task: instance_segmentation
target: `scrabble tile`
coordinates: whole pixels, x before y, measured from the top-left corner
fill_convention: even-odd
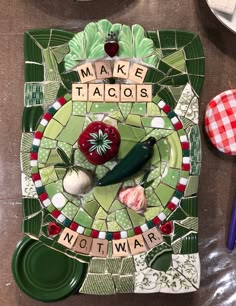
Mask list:
[[[158,244],[161,244],[159,243],[163,242],[163,238],[161,234],[157,229],[157,228],[154,227],[149,230],[145,232],[142,234],[144,239],[147,244],[149,248],[152,248]]]
[[[152,86],[151,84],[147,84],[145,85],[137,85],[137,89],[136,98],[137,102],[151,102],[152,100]]]
[[[72,86],[72,101],[87,101],[88,93],[88,86],[87,84],[83,84],[73,83]]]
[[[145,67],[141,65],[134,63],[131,67],[129,72],[129,76],[128,79],[133,81],[134,82],[138,84],[143,84],[144,79],[146,75],[148,68]]]
[[[92,248],[90,252],[90,255],[98,257],[105,257],[107,256],[108,246],[108,240],[102,239],[98,239],[94,238],[92,244]]]
[[[105,84],[105,101],[108,102],[119,102],[120,100],[120,85],[118,84]]]
[[[98,61],[100,62],[95,62],[95,70],[97,78],[98,79],[111,78],[112,76],[111,64],[110,61],[101,61],[103,62]]]
[[[92,63],[85,63],[85,64],[78,66],[77,69],[78,72],[80,77],[81,83],[84,83],[92,81],[96,79],[96,76],[95,71],[93,67]]]
[[[126,79],[128,78],[129,70],[130,63],[127,61],[115,61],[114,66],[113,73],[113,77],[122,78],[122,79]]]
[[[89,237],[82,235],[78,235],[77,241],[76,242],[74,246],[74,251],[79,253],[88,254],[89,254],[92,244],[93,239],[90,237]]]
[[[114,257],[127,256],[129,255],[128,247],[128,243],[127,239],[121,239],[119,240],[114,240],[112,241],[113,245],[113,255]]]
[[[58,243],[59,243],[66,247],[70,249],[72,248],[78,236],[78,233],[77,233],[73,231],[68,228],[65,228],[62,233],[58,241]]]
[[[89,101],[94,101],[99,102],[104,101],[104,84],[89,84],[88,97]]]
[[[135,255],[146,251],[145,245],[142,235],[140,235],[142,234],[138,235],[128,238],[128,241],[130,249],[132,255]]]
[[[121,102],[134,102],[136,99],[136,86],[134,85],[127,85],[123,84],[121,85],[121,89],[120,98]]]

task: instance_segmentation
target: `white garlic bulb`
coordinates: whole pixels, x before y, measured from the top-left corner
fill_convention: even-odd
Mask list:
[[[74,195],[78,195],[88,193],[91,189],[93,185],[93,180],[92,176],[88,173],[84,171],[80,170],[76,170],[72,168],[72,169],[67,171],[66,175],[64,176],[63,183],[64,190],[68,193]]]

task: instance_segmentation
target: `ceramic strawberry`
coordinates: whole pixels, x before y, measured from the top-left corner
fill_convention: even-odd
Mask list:
[[[106,42],[104,46],[105,51],[110,57],[114,57],[118,52],[119,48],[119,45],[117,41],[116,34],[114,32],[110,32],[108,35],[108,39],[107,37]]]
[[[113,126],[104,123],[99,121],[96,121],[89,124],[79,137],[78,141],[78,145],[80,150],[85,156],[88,161],[93,164],[98,165],[103,164],[114,157],[118,152],[120,144],[120,135],[117,129]]]

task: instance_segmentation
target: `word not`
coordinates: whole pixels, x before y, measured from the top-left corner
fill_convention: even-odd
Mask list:
[[[72,101],[76,101],[107,102],[136,102],[134,101],[141,102],[152,102],[152,84],[138,85],[114,84],[83,84],[73,83],[72,86]]]
[[[115,78],[128,79],[138,84],[143,84],[144,79],[146,75],[148,68],[145,67],[139,64],[133,63],[131,66],[131,63],[127,61],[115,61],[114,64],[109,61],[98,61],[93,64],[91,63],[86,63],[77,67],[78,75],[79,73],[81,83],[85,83],[93,81],[97,79]],[[113,64],[113,69],[111,68]]]
[[[129,254],[135,255],[144,252],[149,248],[152,248],[157,245],[163,242],[163,238],[160,232],[154,227],[141,234],[137,235],[133,237],[115,240],[112,241],[113,257],[121,257],[131,255]],[[99,257],[106,257],[108,252],[108,240],[104,239],[94,238],[85,236],[69,229],[70,228],[65,228],[62,233],[58,241],[61,244],[70,249],[73,249],[73,251],[87,255]]]

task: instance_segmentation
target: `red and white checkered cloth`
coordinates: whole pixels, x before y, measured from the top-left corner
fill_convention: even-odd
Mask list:
[[[236,90],[229,90],[222,93],[217,96],[208,104],[205,116],[205,128],[208,135],[211,141],[216,148],[222,152],[233,155],[236,155]]]

